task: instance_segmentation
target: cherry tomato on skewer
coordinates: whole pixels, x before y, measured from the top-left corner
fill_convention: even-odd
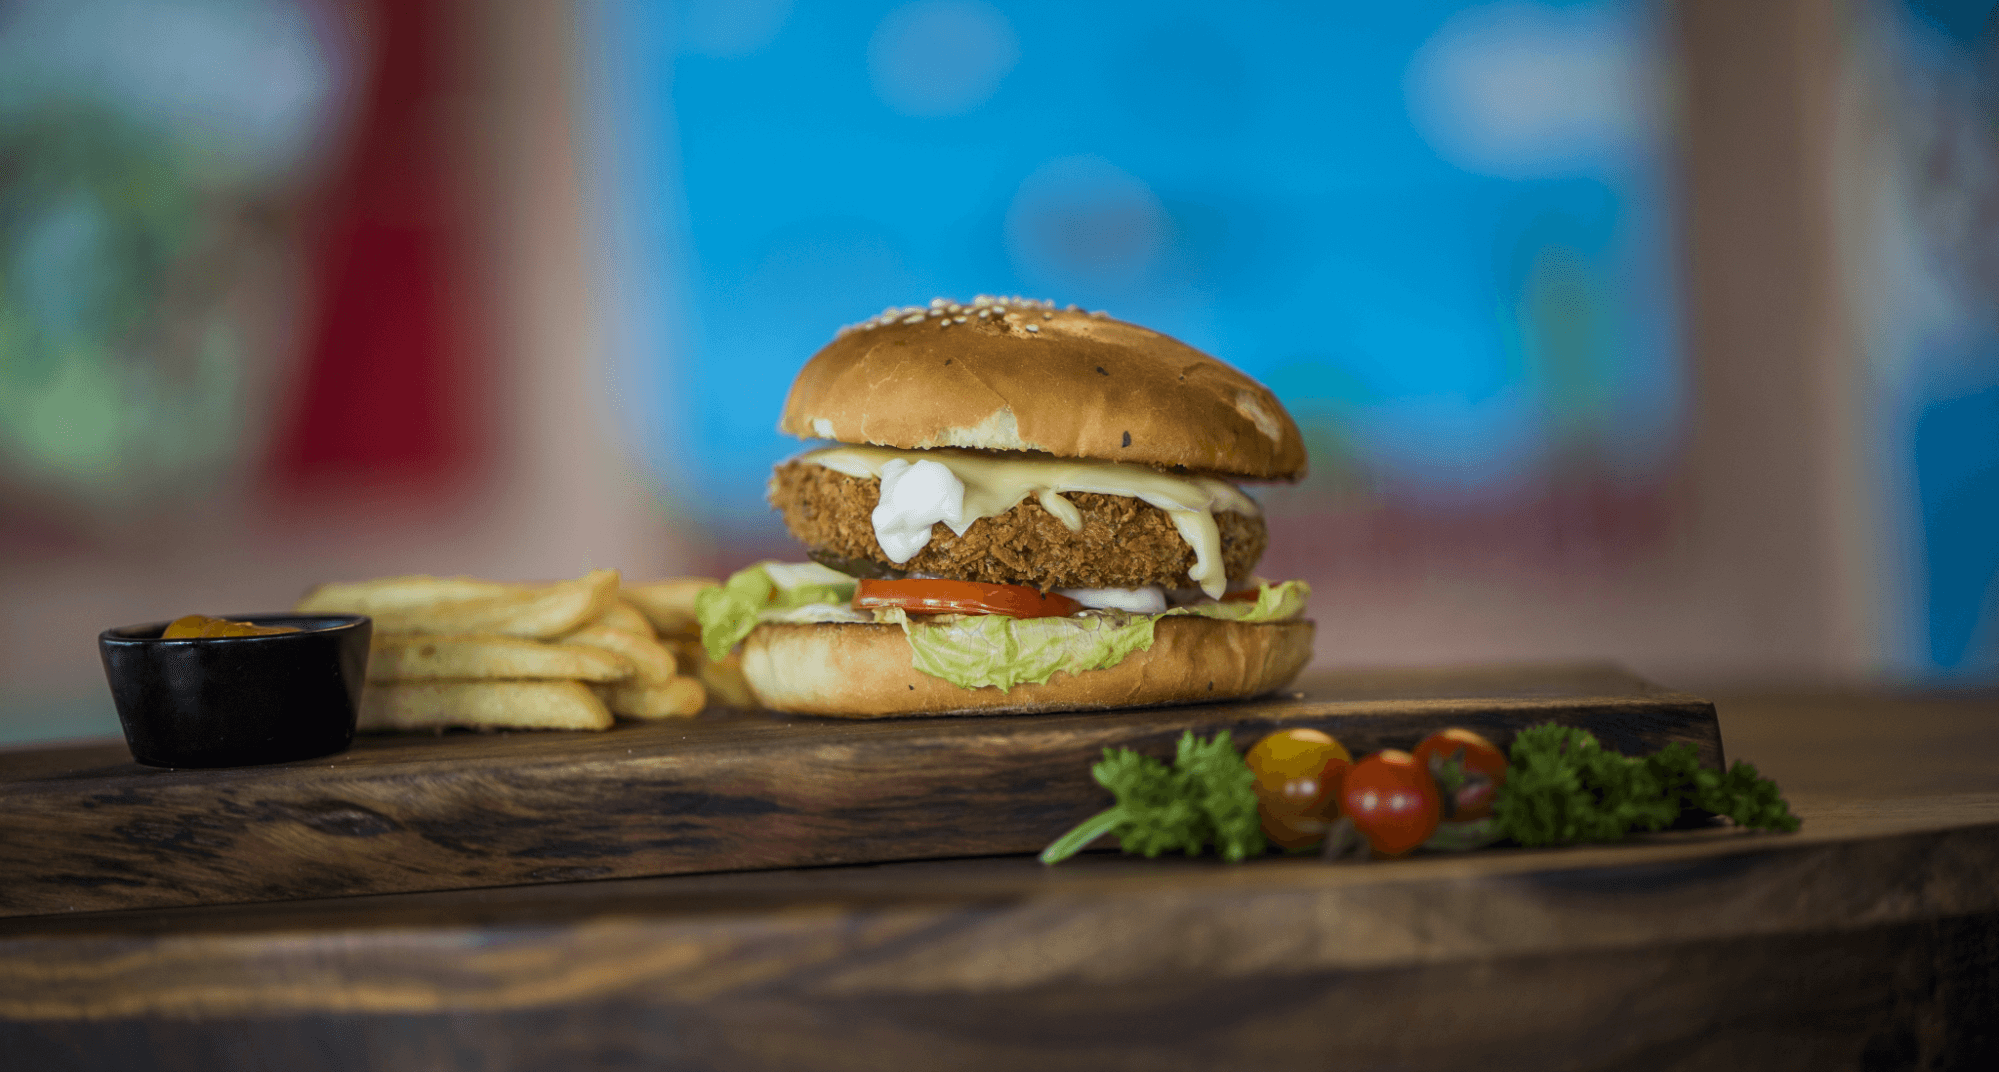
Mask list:
[[[1256,777],[1255,788],[1261,825],[1268,840],[1286,849],[1308,848],[1322,840],[1330,824],[1337,818],[1339,789],[1344,774],[1352,762],[1349,750],[1327,734],[1309,728],[1288,728],[1268,734],[1245,752],[1244,763]]]
[[[1436,830],[1441,818],[1441,802],[1433,779],[1425,766],[1409,753],[1386,749],[1357,762],[1346,773],[1340,795],[1341,812],[1377,853],[1392,856],[1402,855],[1422,844]]]
[[[1499,789],[1505,782],[1508,763],[1506,756],[1483,736],[1466,729],[1452,728],[1429,735],[1413,751],[1414,758],[1436,777],[1442,791],[1452,775],[1463,778],[1454,793],[1446,793],[1445,808],[1451,821],[1470,821],[1490,816]]]

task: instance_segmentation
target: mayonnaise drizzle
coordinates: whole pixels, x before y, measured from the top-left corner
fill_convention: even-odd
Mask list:
[[[1126,463],[1032,457],[1009,457],[946,449],[920,451],[850,444],[810,452],[798,458],[856,478],[884,478],[885,496],[873,519],[878,541],[898,565],[914,556],[928,542],[930,525],[942,521],[961,536],[977,519],[1006,513],[1030,494],[1073,533],[1083,529],[1082,515],[1063,495],[1072,491],[1134,497],[1166,512],[1197,558],[1188,576],[1212,598],[1220,598],[1227,584],[1215,511],[1258,516],[1256,504],[1230,483],[1210,477],[1173,475]],[[958,487],[953,486],[923,462],[933,462],[950,472]]]

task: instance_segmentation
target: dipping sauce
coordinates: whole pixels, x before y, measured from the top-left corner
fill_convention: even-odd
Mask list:
[[[300,632],[296,626],[265,626],[202,615],[186,615],[170,623],[161,635],[162,639],[256,636]]]

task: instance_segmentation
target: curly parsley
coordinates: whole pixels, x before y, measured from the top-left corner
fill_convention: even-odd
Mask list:
[[[1093,778],[1116,796],[1116,805],[1083,822],[1047,847],[1039,857],[1044,864],[1053,864],[1075,854],[1106,833],[1118,836],[1123,851],[1153,857],[1172,848],[1196,857],[1210,844],[1223,859],[1233,862],[1264,852],[1265,844],[1258,816],[1253,776],[1238,755],[1226,730],[1204,743],[1188,731],[1180,738],[1173,766],[1126,749],[1104,749],[1104,759],[1092,767]]]
[[[1760,777],[1754,766],[1738,761],[1725,774],[1701,767],[1693,746],[1681,741],[1651,756],[1632,758],[1607,750],[1586,730],[1549,724],[1522,731],[1513,741],[1507,778],[1494,806],[1500,832],[1526,847],[1617,840],[1633,829],[1656,831],[1673,823],[1688,806],[1727,816],[1740,826],[1794,832],[1800,825],[1772,781]]]

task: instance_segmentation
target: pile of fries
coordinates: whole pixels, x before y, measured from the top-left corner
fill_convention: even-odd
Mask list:
[[[350,613],[371,615],[376,626],[358,730],[368,733],[452,728],[604,730],[618,717],[647,720],[694,715],[712,699],[735,706],[753,705],[735,665],[711,662],[700,647],[693,612],[694,596],[712,580],[688,578],[626,588],[615,570],[595,570],[578,579],[548,584],[507,583],[464,577],[407,576],[317,586],[294,609],[305,614]]]

